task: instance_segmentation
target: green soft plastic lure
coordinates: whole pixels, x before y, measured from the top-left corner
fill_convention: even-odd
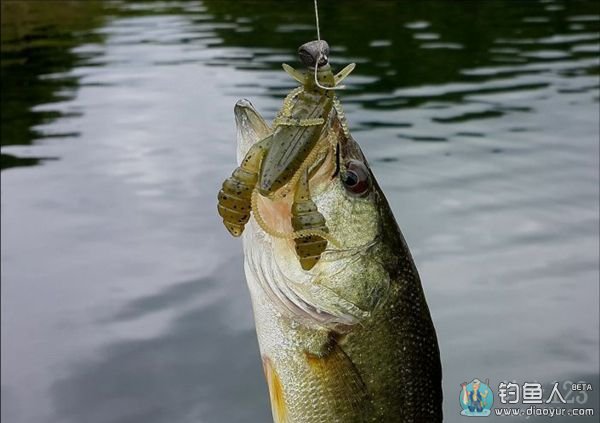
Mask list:
[[[329,46],[324,40],[315,40],[302,45],[298,51],[300,59],[306,67],[306,72],[299,71],[284,63],[282,68],[301,85],[288,94],[268,134],[250,148],[240,165],[223,184],[218,196],[218,211],[226,227],[232,235],[237,237],[241,235],[252,211],[253,197],[260,196],[274,198],[283,191],[294,193],[291,209],[291,224],[294,231],[282,236],[293,238],[297,255],[303,269],[309,270],[317,263],[331,238],[324,218],[312,200],[308,181],[311,167],[319,156],[318,141],[327,138],[333,110],[343,119],[340,103],[335,96],[334,89],[339,88],[341,81],[349,75],[356,65],[351,63],[334,76],[329,61]],[[265,222],[258,217],[259,222]]]

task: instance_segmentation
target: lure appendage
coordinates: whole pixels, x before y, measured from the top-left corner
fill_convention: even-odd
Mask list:
[[[329,233],[324,217],[318,210],[310,195],[308,180],[308,171],[305,171],[302,176],[297,185],[291,210],[291,221],[294,232],[309,231],[321,232],[325,234]],[[317,263],[327,246],[327,241],[324,237],[311,233],[310,235],[302,236],[295,239],[295,249],[301,265],[304,270],[310,270]]]
[[[318,210],[315,204],[312,200],[309,200],[293,204],[292,211],[292,226],[295,231],[317,231],[327,233],[329,232],[324,217]],[[304,270],[309,270],[316,264],[327,247],[328,241],[319,235],[307,235],[295,239],[295,249],[299,259],[301,266]]]
[[[267,149],[267,147],[271,140],[271,135],[256,144],[250,149],[239,167],[234,170],[231,176],[225,180],[218,194],[218,213],[223,219],[224,225],[233,236],[238,237],[243,233],[244,228],[250,217],[251,211],[251,197],[257,183],[261,164]]]

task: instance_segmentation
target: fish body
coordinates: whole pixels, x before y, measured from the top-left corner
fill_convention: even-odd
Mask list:
[[[270,395],[274,422],[279,423],[353,423],[363,422],[434,423],[442,421],[441,365],[436,335],[416,267],[384,195],[378,185],[358,145],[348,132],[341,116],[332,110],[314,148],[330,143],[334,148],[326,148],[311,170],[309,184],[312,199],[324,217],[330,234],[337,241],[335,246],[330,243],[318,262],[309,270],[303,269],[298,260],[292,239],[271,236],[255,219],[257,215],[274,231],[291,232],[291,198],[260,198],[243,234],[246,279],[251,295],[260,350]],[[272,131],[248,101],[242,100],[235,107],[238,138],[238,161],[253,145]]]

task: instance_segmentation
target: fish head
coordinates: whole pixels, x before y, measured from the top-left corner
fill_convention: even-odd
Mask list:
[[[325,219],[329,234],[335,243],[330,242],[315,266],[308,270],[302,268],[297,256],[293,239],[279,235],[292,233],[291,212],[293,194],[275,199],[260,196],[253,208],[253,216],[244,233],[245,271],[252,295],[268,302],[289,318],[307,325],[332,328],[341,331],[358,323],[372,314],[388,292],[390,278],[388,263],[394,258],[386,240],[386,230],[390,216],[387,203],[359,146],[344,129],[338,117],[333,112],[323,136],[315,148],[322,148],[323,152],[309,168],[309,184],[311,198]],[[236,118],[238,122],[238,156],[242,156],[256,139],[250,139],[256,130],[239,128],[240,121],[252,125],[254,119],[237,117],[238,114],[256,116],[257,112],[250,106],[236,108]]]

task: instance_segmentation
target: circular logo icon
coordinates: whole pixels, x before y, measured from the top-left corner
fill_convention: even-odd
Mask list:
[[[469,383],[465,382],[461,384],[461,388],[459,396],[459,402],[462,408],[461,415],[468,416],[474,416],[481,417],[490,415],[493,402],[493,392],[489,386],[489,382],[487,379],[485,383],[475,378]]]

